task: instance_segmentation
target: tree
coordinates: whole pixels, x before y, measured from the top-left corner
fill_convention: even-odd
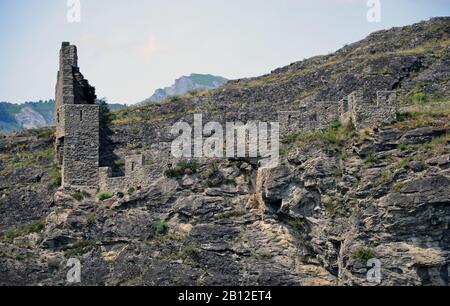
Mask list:
[[[106,99],[107,98],[97,99],[96,104],[100,106],[99,115],[99,120],[100,128],[104,128],[108,127],[111,123],[114,117],[114,115],[110,110]]]

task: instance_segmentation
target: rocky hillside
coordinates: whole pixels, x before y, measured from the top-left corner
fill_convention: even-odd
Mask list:
[[[332,54],[310,58],[276,70],[269,74],[261,77],[231,81],[221,88],[205,93],[200,93],[196,96],[188,95],[183,98],[160,104],[137,108],[135,112],[127,112],[116,122],[119,126],[126,122],[176,120],[197,111],[219,119],[232,121],[238,119],[245,121],[249,119],[275,120],[277,110],[296,110],[302,101],[338,101],[355,90],[362,89],[372,96],[379,90],[397,90],[403,104],[444,101],[450,97],[450,17],[443,17],[400,28],[394,28],[373,33],[366,38],[343,48]]]
[[[146,99],[143,103],[160,102],[170,97],[175,97],[179,96],[184,95],[191,91],[205,91],[215,89],[225,84],[228,81],[225,78],[208,74],[192,74],[188,76],[183,76],[177,79],[173,85],[169,87],[158,89],[155,92],[150,98]]]
[[[121,169],[125,155],[143,153],[153,170],[149,189],[137,186],[123,193],[111,194],[104,190],[96,194],[56,188],[60,180],[58,168],[53,167],[52,130],[31,131],[5,136],[0,141],[0,285],[66,285],[67,259],[78,258],[82,261],[82,285],[373,285],[366,280],[368,258],[381,260],[381,285],[449,285],[450,243],[449,221],[450,217],[450,104],[448,99],[450,82],[450,18],[439,18],[410,26],[376,33],[333,54],[296,63],[259,78],[233,81],[214,91],[118,112],[112,125],[102,133],[102,163]],[[350,126],[335,124],[324,130],[283,135],[282,162],[275,170],[260,169],[257,162],[249,159],[181,161],[168,172],[166,150],[170,142],[168,127],[180,118],[191,122],[193,113],[203,113],[205,118],[221,120],[276,119],[276,110],[284,109],[295,110],[303,99],[337,100],[361,87],[372,93],[381,89],[397,89],[404,105],[395,123],[371,129],[356,130]]]

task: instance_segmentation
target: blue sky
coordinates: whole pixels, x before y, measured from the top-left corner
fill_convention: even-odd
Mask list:
[[[434,17],[450,15],[450,0],[381,0],[381,23],[371,23],[367,22],[367,0],[154,0],[81,0],[81,23],[71,23],[67,21],[67,0],[0,0],[0,101],[20,102],[53,98],[58,64],[58,52],[62,41],[70,41],[78,46],[81,70],[96,88],[99,97],[105,97],[111,102],[136,103],[150,96],[156,88],[172,84],[175,78],[192,73],[211,73],[232,79],[262,75],[274,69],[305,58],[334,51],[346,44],[359,40],[376,30],[405,25]]]

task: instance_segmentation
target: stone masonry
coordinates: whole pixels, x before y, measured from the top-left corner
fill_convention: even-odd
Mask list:
[[[278,118],[280,125],[280,133],[283,134],[294,132],[305,132],[325,128],[335,121],[339,121],[345,125],[351,122],[358,129],[366,127],[375,127],[380,124],[389,123],[396,119],[396,115],[399,110],[399,106],[396,93],[392,91],[378,91],[376,101],[374,101],[362,91],[356,91],[338,102],[334,101],[312,101],[304,102],[296,111],[282,111],[278,112]]]
[[[57,158],[62,174],[62,186],[67,187],[88,187],[116,193],[125,191],[131,188],[139,188],[150,184],[146,178],[148,170],[143,155],[136,155],[125,157],[125,176],[113,178],[111,168],[99,168],[99,106],[95,105],[96,96],[94,88],[85,80],[78,67],[77,48],[64,41],[60,53],[60,66],[56,91],[56,144]],[[377,92],[377,98],[374,102],[362,91],[355,91],[346,98],[338,102],[334,101],[304,101],[296,111],[282,111],[278,113],[281,135],[291,132],[304,132],[325,128],[335,121],[339,121],[343,124],[353,123],[357,129],[365,127],[374,127],[381,123],[386,123],[395,120],[399,107],[395,92],[385,91]]]
[[[378,91],[376,101],[372,101],[363,91],[359,90],[352,93],[347,98],[343,99],[339,102],[339,119],[344,124],[352,122],[358,130],[365,127],[373,127],[379,125],[377,124],[390,123],[396,119],[396,115],[399,109],[399,104],[397,98],[396,93],[392,91]]]
[[[95,103],[96,97],[95,92],[95,88],[90,86],[87,80],[85,80],[78,67],[77,47],[63,41],[60,53],[60,67],[58,72],[56,90],[55,118],[56,128],[56,150],[57,162],[61,168],[62,182],[62,186],[71,186],[90,187],[97,186],[99,178],[98,172],[99,164],[99,108]]]

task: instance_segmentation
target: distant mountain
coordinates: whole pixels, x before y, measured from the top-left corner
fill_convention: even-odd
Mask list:
[[[183,76],[176,80],[172,86],[161,89],[157,89],[153,95],[149,98],[143,102],[158,102],[162,101],[168,97],[173,96],[183,95],[193,90],[211,90],[219,87],[225,84],[228,80],[224,78],[219,76],[215,76],[208,74],[192,74],[189,76]]]
[[[44,101],[28,102],[21,104],[15,104],[7,102],[0,102],[0,132],[6,132],[17,131],[27,129],[46,127],[53,125],[55,101],[53,100],[48,100]],[[118,109],[125,108],[127,105],[117,104],[109,104],[110,109]]]

